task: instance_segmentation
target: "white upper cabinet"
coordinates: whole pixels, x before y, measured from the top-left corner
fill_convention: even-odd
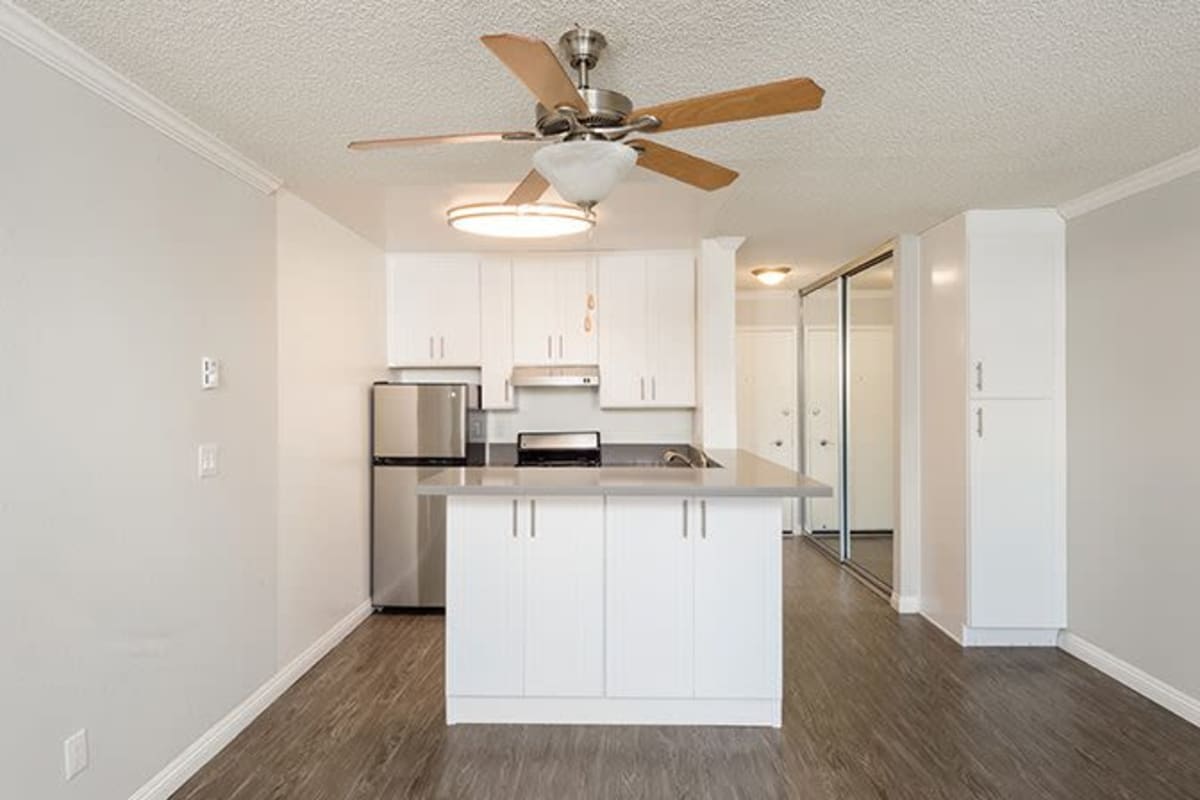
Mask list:
[[[1054,371],[1055,310],[1058,305],[1056,277],[1064,260],[1062,234],[1057,232],[1033,233],[1018,237],[1008,234],[982,233],[969,238],[968,277],[970,352],[970,393],[976,397],[1042,397],[1051,394]]]
[[[512,262],[513,342],[513,361],[520,365],[589,365],[597,362],[597,324],[595,284],[591,256],[584,254],[517,255]]]
[[[480,331],[480,277],[478,256],[468,254],[435,254],[393,254],[388,256],[388,358],[390,366],[429,366],[460,367],[481,366]]]
[[[481,344],[482,354],[481,377],[482,404],[484,409],[513,409],[515,405],[515,393],[511,383],[511,373],[513,364],[512,259],[506,256],[487,256],[481,262],[481,290],[482,300],[480,317],[483,334]]]
[[[600,337],[600,400],[603,407],[689,407],[695,405],[695,263],[691,252],[604,253],[597,257],[599,290],[605,321]]]

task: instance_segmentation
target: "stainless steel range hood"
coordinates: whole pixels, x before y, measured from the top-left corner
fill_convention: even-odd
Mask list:
[[[597,366],[590,365],[586,366],[514,366],[511,377],[511,385],[515,387],[599,387],[599,372]]]

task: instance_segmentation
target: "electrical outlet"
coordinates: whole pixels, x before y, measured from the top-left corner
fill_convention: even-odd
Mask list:
[[[64,773],[66,780],[70,780],[87,768],[89,763],[87,737],[87,729],[81,729],[64,740]]]
[[[209,443],[205,443],[198,446],[198,471],[199,477],[204,478],[216,476],[219,472],[219,448],[217,444]]]
[[[220,364],[217,359],[210,357],[202,357],[202,374],[201,387],[206,390],[219,387],[220,382]]]

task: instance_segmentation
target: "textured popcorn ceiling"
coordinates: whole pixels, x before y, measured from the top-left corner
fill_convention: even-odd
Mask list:
[[[784,262],[799,266],[793,285],[863,252],[897,232],[920,230],[965,208],[1056,204],[1200,144],[1200,8],[1195,0],[820,2],[711,0],[567,3],[556,0],[476,0],[464,2],[297,0],[18,0],[18,4],[286,180],[290,187],[374,240],[402,249],[474,246],[470,238],[448,231],[441,216],[449,201],[500,199],[530,166],[531,144],[459,145],[364,154],[346,152],[345,142],[357,137],[530,127],[533,101],[476,38],[482,33],[508,31],[538,35],[553,43],[574,21],[603,30],[611,45],[593,76],[593,85],[617,89],[646,104],[797,75],[811,76],[827,89],[825,108],[814,113],[665,134],[659,140],[738,169],[743,177],[730,188],[708,196],[641,171],[605,203],[591,246],[669,245],[716,233],[746,235],[739,267]]]

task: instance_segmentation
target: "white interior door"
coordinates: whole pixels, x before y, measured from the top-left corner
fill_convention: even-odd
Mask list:
[[[893,461],[895,428],[894,419],[893,340],[891,327],[852,328],[850,334],[848,395],[849,419],[848,487],[850,511],[849,526],[852,531],[893,531],[894,465]]]
[[[737,332],[737,397],[739,446],[759,456],[791,469],[798,469],[797,451],[797,367],[796,330],[787,328],[740,328]],[[798,514],[797,500],[786,500],[784,504],[784,530],[794,530],[794,517]]]
[[[807,526],[810,531],[839,531],[838,496],[839,444],[838,406],[839,346],[837,331],[832,328],[818,328],[810,327],[805,329],[804,339],[805,445],[805,472],[811,477],[833,487],[834,495],[828,498],[808,498],[807,503]]]

